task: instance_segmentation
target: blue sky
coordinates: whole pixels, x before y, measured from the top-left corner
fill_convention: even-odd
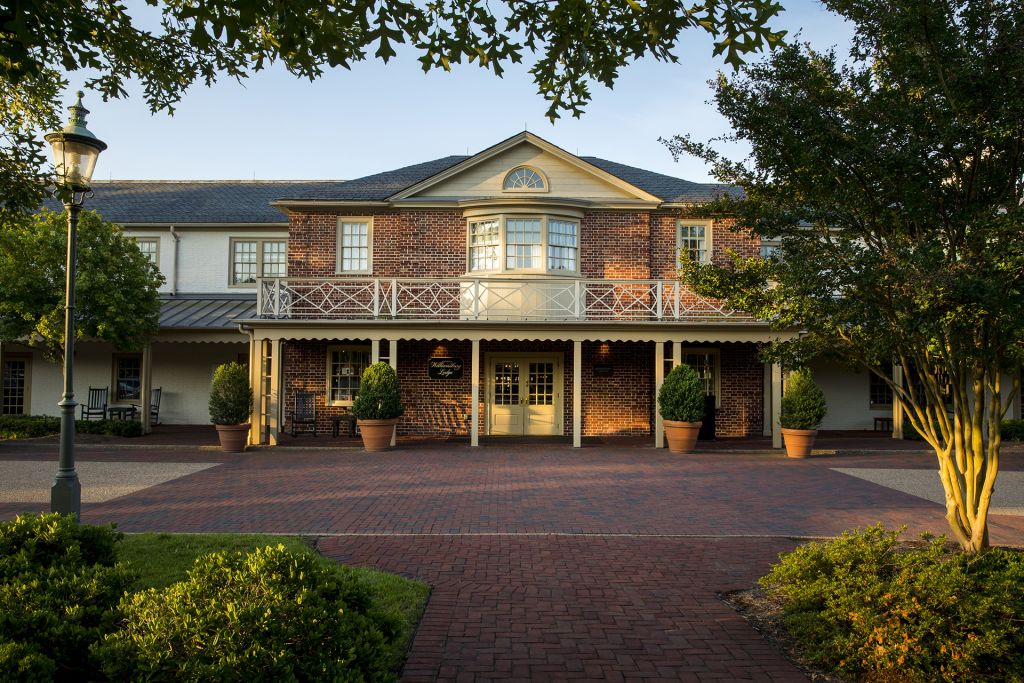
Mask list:
[[[596,156],[695,181],[710,180],[705,164],[692,158],[674,162],[657,138],[687,132],[702,140],[724,132],[727,126],[708,102],[711,92],[707,83],[724,65],[712,56],[711,40],[698,31],[689,31],[677,51],[679,64],[663,64],[649,58],[623,68],[613,90],[592,85],[593,99],[581,119],[563,118],[552,124],[544,116],[546,102],[537,94],[526,65],[511,65],[501,80],[473,65],[424,75],[412,54],[404,53],[387,65],[371,59],[348,70],[338,69],[313,82],[299,80],[279,68],[271,68],[239,84],[226,79],[209,88],[198,86],[188,92],[173,116],[151,115],[141,97],[103,103],[96,94],[86,92],[90,129],[110,146],[97,163],[96,179],[348,179],[452,154],[472,154],[526,128],[573,153]],[[811,0],[781,0],[787,9],[775,25],[822,49],[837,45],[845,53],[849,42],[850,27]],[[71,76],[71,91],[82,86]]]

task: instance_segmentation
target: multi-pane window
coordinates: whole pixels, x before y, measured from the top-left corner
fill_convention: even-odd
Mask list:
[[[893,403],[893,389],[881,377],[874,372],[869,372],[869,399],[871,407],[890,407]],[[893,373],[893,364],[890,362],[883,362],[879,370],[891,377]]]
[[[717,395],[717,362],[717,353],[710,351],[684,351],[682,355],[682,362],[692,368],[700,379],[703,385],[704,389],[706,395]]]
[[[114,357],[114,384],[115,388],[114,397],[115,402],[134,400],[139,400],[141,396],[141,357],[137,355],[120,355]]]
[[[140,238],[135,241],[140,251],[154,266],[158,266],[158,257],[159,239],[144,239]]]
[[[470,272],[492,272],[577,273],[579,269],[579,221],[546,216],[523,216],[502,215],[469,221],[468,240],[468,267]]]
[[[772,242],[762,241],[760,247],[760,257],[765,260],[779,256],[781,253],[781,245],[776,242]]]
[[[507,270],[535,269],[541,267],[541,220],[534,218],[508,218],[506,222],[506,261],[505,266]]]
[[[27,358],[8,358],[3,361],[2,372],[2,393],[0,393],[0,415],[23,415],[28,413],[28,403],[27,399],[29,362]]]
[[[710,228],[704,224],[690,224],[679,222],[678,229],[677,244],[680,254],[684,254],[694,261],[702,263],[709,260],[709,238]]]
[[[231,277],[231,285],[247,285],[256,283],[256,277],[284,277],[286,273],[286,266],[287,242],[282,240],[232,240],[231,245],[232,260]]]
[[[575,272],[577,268],[577,223],[568,221],[550,219],[548,223],[548,270],[555,271],[566,271]]]
[[[487,220],[471,222],[470,227],[469,258],[471,271],[482,271],[495,270],[499,268],[500,231],[500,223],[496,218]]]
[[[507,191],[543,191],[547,189],[544,178],[534,169],[527,167],[518,167],[507,174],[503,183],[503,189]]]
[[[337,346],[328,348],[328,402],[332,405],[351,405],[358,390],[363,371],[370,365],[371,353],[370,348],[365,346]]]
[[[337,270],[338,274],[349,273],[371,273],[371,223],[369,219],[350,219],[344,218],[339,220],[337,252]]]

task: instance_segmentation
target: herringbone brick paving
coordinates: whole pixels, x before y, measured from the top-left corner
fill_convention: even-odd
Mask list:
[[[803,676],[718,598],[715,593],[749,586],[781,552],[796,546],[791,537],[826,536],[877,522],[940,533],[946,528],[940,505],[832,471],[831,467],[934,468],[934,457],[920,453],[850,453],[795,462],[773,452],[673,455],[644,448],[509,445],[472,449],[465,445],[429,442],[391,452],[265,450],[236,455],[205,451],[82,449],[79,459],[220,462],[218,466],[105,503],[85,506],[82,516],[91,523],[116,522],[123,531],[240,531],[320,535],[320,549],[340,561],[376,566],[429,581],[435,587],[404,673],[405,680],[803,680]],[[1024,545],[1024,518],[997,516],[992,521],[992,542]],[[3,445],[0,459],[56,459],[54,450]],[[0,504],[0,519],[40,506]],[[1020,452],[1004,454],[1004,469],[1024,469]]]

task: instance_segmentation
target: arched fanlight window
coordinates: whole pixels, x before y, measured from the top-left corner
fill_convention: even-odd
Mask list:
[[[514,169],[506,175],[503,185],[503,189],[510,191],[543,191],[547,190],[547,185],[543,176],[537,171],[529,167],[522,166]]]

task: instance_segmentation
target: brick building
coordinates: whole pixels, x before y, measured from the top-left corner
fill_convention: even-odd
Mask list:
[[[760,241],[731,230],[727,222],[698,218],[693,208],[731,187],[694,183],[594,158],[575,156],[525,131],[471,157],[449,157],[279,199],[273,204],[288,215],[287,276],[258,280],[256,315],[238,322],[251,336],[253,378],[258,397],[252,440],[273,443],[284,428],[299,392],[313,393],[321,430],[350,408],[361,370],[376,360],[388,360],[398,370],[406,411],[399,425],[399,434],[469,436],[475,445],[480,435],[571,435],[577,445],[584,435],[662,435],[655,397],[664,373],[677,363],[688,363],[698,370],[713,401],[716,435],[741,437],[771,433],[772,388],[781,392],[781,371],[775,375],[758,360],[758,347],[777,336],[766,324],[688,291],[677,280],[678,255],[683,249],[696,259],[720,261],[732,250],[748,256],[760,253]]]

